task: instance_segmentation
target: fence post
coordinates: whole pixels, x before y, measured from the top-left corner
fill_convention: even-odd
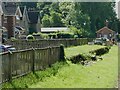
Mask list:
[[[32,68],[31,66],[32,69],[33,74],[35,71],[35,50],[36,49],[32,48]]]
[[[64,47],[61,43],[60,48],[60,61],[65,61],[65,56],[64,58],[65,54],[64,51]]]
[[[8,76],[8,81],[11,81],[12,79],[11,66],[12,66],[11,63],[12,57],[11,59],[12,52],[10,50],[8,54],[9,55],[8,59],[9,57],[8,61],[9,59],[9,64],[8,69],[9,67]]]

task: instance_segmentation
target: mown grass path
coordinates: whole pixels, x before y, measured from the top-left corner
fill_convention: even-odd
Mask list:
[[[106,46],[94,45],[82,45],[84,46],[79,46],[73,47],[65,48],[65,56],[68,58],[79,54],[80,53],[87,53],[92,50],[93,50],[104,47]]]
[[[118,48],[117,46],[113,46],[108,54],[103,55],[103,60],[99,61],[96,62],[89,66],[83,66],[79,64],[75,64],[69,63],[69,66],[62,67],[55,76],[47,77],[44,80],[30,86],[28,87],[31,88],[111,88],[115,87],[118,75]],[[78,54],[82,52],[82,53],[86,53],[93,49],[102,47],[100,46],[90,46],[87,45],[83,46],[73,47],[65,49],[65,51],[66,57],[70,57],[74,55]]]

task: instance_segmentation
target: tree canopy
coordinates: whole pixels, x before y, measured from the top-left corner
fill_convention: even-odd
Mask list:
[[[23,3],[27,5],[27,6],[32,8],[32,6],[33,6],[39,10],[40,14],[41,18],[40,16],[42,27],[64,27],[62,26],[70,27],[74,27],[80,31],[83,31],[92,35],[93,36],[95,36],[96,31],[105,26],[105,21],[107,20],[109,22],[108,27],[113,30],[117,32],[120,32],[118,30],[120,26],[120,21],[117,19],[116,14],[114,9],[115,7],[115,3],[113,2],[39,2],[37,3],[30,3],[32,4],[25,3]]]

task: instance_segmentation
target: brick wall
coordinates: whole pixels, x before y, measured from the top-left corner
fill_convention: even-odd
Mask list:
[[[15,26],[15,16],[7,16],[7,27],[6,27],[8,31],[8,38],[10,38],[14,36],[13,28],[14,29],[13,27]]]

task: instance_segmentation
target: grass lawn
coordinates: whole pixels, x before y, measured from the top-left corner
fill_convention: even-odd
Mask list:
[[[103,56],[103,60],[97,62],[89,66],[83,66],[79,64],[75,64],[69,63],[70,64],[59,69],[58,73],[54,76],[44,78],[43,81],[39,81],[39,82],[28,87],[31,88],[112,88],[116,86],[116,82],[118,78],[118,48],[117,46],[113,46],[108,54],[106,54]],[[65,49],[66,57],[69,57],[78,54],[79,52],[86,53],[92,49],[99,48],[101,47],[99,46],[90,46],[87,45],[83,46],[73,47]]]
[[[104,47],[105,46],[96,45],[92,46],[94,45],[82,45],[84,46],[79,46],[73,47],[65,48],[65,56],[68,58],[79,54],[80,53],[87,53],[92,50],[93,50]]]

